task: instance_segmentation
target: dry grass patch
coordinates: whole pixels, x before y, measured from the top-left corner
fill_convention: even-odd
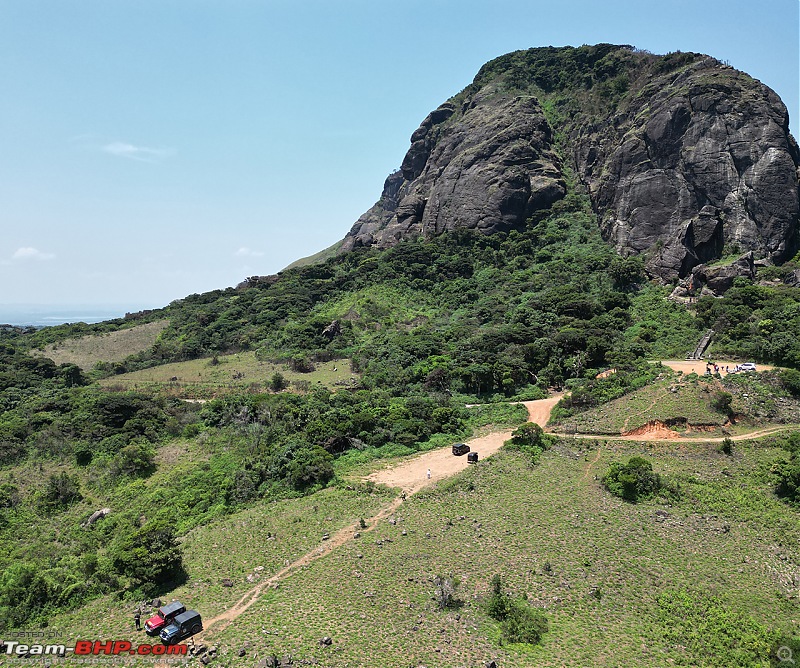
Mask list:
[[[268,392],[273,374],[279,373],[288,381],[290,390],[301,391],[320,386],[333,390],[339,388],[356,386],[359,377],[351,372],[349,360],[338,360],[316,363],[313,371],[305,373],[293,371],[286,365],[256,359],[255,353],[250,351],[162,365],[129,373],[112,376],[101,381],[101,386],[112,389],[160,391],[182,398],[208,399],[228,393],[245,391]]]
[[[47,345],[44,349],[38,349],[31,352],[52,359],[56,364],[69,363],[75,364],[85,370],[91,369],[97,362],[119,362],[131,355],[147,350],[155,343],[159,335],[169,324],[169,320],[161,320],[111,332],[88,335]]]

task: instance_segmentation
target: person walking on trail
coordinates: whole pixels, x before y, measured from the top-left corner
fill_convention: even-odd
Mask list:
[[[431,471],[429,467],[427,470],[427,478],[430,479],[431,479]]]

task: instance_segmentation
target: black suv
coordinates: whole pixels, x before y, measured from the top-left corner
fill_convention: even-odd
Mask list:
[[[463,455],[470,452],[470,447],[463,443],[457,443],[452,446],[452,451],[453,455],[457,455],[458,456]]]

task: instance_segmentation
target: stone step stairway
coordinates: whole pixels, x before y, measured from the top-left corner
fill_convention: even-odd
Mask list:
[[[703,358],[703,355],[708,347],[714,334],[714,330],[710,329],[704,334],[694,351],[687,358],[687,360],[698,360]]]

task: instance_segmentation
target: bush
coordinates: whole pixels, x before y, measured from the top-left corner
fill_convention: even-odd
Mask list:
[[[289,386],[289,382],[281,373],[277,372],[272,375],[270,380],[269,387],[273,392],[279,392],[285,389]]]
[[[486,610],[490,617],[500,622],[502,638],[507,642],[516,643],[538,644],[548,628],[548,621],[544,613],[537,609],[533,608],[522,598],[513,599],[504,592],[502,580],[499,575],[494,575],[490,585],[490,595],[486,605]]]
[[[79,482],[77,476],[72,476],[65,472],[51,475],[41,496],[41,502],[45,509],[50,510],[64,508],[82,499]]]
[[[730,413],[733,396],[729,392],[723,391],[718,391],[714,393],[711,401],[711,405],[713,409],[727,415]]]
[[[517,428],[512,434],[511,438],[507,443],[509,449],[525,453],[536,459],[544,451],[550,448],[553,442],[554,438],[545,434],[542,428],[536,423],[528,422]]]
[[[498,621],[504,621],[508,615],[510,609],[511,603],[508,597],[503,590],[503,584],[500,575],[496,574],[492,578],[490,586],[490,596],[486,605],[488,615]]]
[[[116,480],[122,477],[142,477],[150,475],[155,469],[154,451],[152,446],[146,442],[136,441],[124,447],[114,455],[109,467],[109,475],[112,480]]]
[[[779,372],[779,378],[785,389],[795,397],[800,397],[800,371],[793,369],[787,369]]]
[[[778,481],[775,487],[775,493],[789,502],[793,504],[800,504],[800,460],[793,456],[790,461],[781,461],[775,464],[772,469],[773,473],[778,474]]]
[[[515,643],[521,643],[536,644],[540,643],[543,635],[548,629],[548,620],[542,611],[532,607],[521,599],[513,602],[505,619],[501,624],[502,637],[508,642]]]
[[[653,495],[663,487],[660,475],[652,471],[652,464],[642,457],[634,456],[625,464],[613,461],[602,480],[603,485],[613,494],[628,501],[634,502]]]
[[[131,588],[145,595],[155,594],[162,586],[176,579],[183,573],[182,554],[171,519],[165,516],[161,516],[147,522],[141,527],[117,539],[109,551],[115,570],[129,578]]]

